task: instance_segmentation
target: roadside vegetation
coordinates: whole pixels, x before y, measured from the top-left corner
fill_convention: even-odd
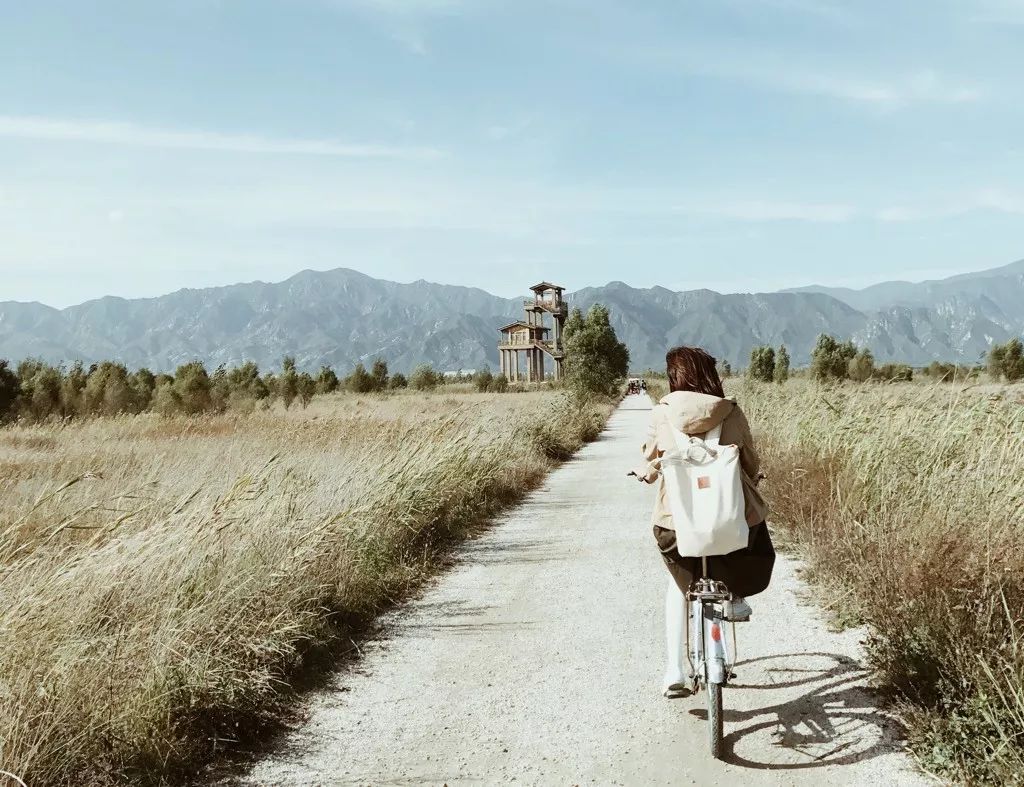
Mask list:
[[[145,367],[131,372],[124,364],[107,361],[86,367],[82,363],[53,365],[30,357],[13,366],[0,358],[0,422],[38,422],[154,412],[164,416],[254,412],[280,403],[286,410],[294,406],[306,408],[315,396],[344,391],[363,394],[405,390],[431,391],[447,385],[466,385],[474,381],[470,375],[442,373],[425,364],[418,366],[407,376],[400,373],[391,374],[385,361],[377,358],[368,370],[361,362],[342,378],[329,366],[322,366],[315,375],[297,368],[295,357],[284,357],[280,370],[263,372],[252,361],[232,368],[221,366],[211,372],[198,360],[179,366],[173,374],[154,373]]]
[[[907,721],[912,747],[926,768],[958,782],[997,784],[1019,783],[1024,767],[1024,613],[1024,397],[1019,389],[930,384],[828,383],[803,379],[776,386],[742,379],[728,384],[758,430],[768,477],[766,485],[779,538],[807,556],[813,579],[822,587],[821,603],[842,621],[871,624],[868,652],[881,682]],[[818,368],[843,358],[852,370],[860,350],[819,342]],[[888,373],[857,378],[893,380]],[[936,383],[947,375],[928,376]]]
[[[444,561],[445,548],[533,489],[552,466],[598,434],[612,404],[606,400],[582,400],[553,390],[509,396],[465,392],[475,383],[441,387],[435,379],[434,389],[383,394],[336,393],[311,398],[306,407],[290,407],[282,393],[266,407],[160,414],[160,410],[93,418],[23,420],[0,430],[0,648],[0,764],[32,785],[142,783],[187,779],[197,766],[277,715],[287,702],[293,677],[351,647],[349,637],[375,615],[405,596]],[[195,378],[182,374],[167,384],[189,402]],[[382,374],[364,370],[380,391]],[[411,384],[427,375],[414,371]]]

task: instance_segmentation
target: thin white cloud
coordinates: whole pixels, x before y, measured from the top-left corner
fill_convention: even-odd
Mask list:
[[[1024,215],[1024,195],[999,188],[990,187],[970,191],[945,199],[915,204],[890,206],[877,211],[874,218],[883,222],[908,222],[941,219],[959,216],[976,211],[985,211],[1010,215]]]
[[[719,218],[750,222],[794,221],[818,223],[835,223],[849,221],[857,215],[857,209],[850,205],[835,203],[805,203],[782,201],[748,200],[742,201],[682,204],[674,206],[674,212],[695,216]]]
[[[966,82],[945,78],[932,69],[922,69],[882,79],[857,77],[820,71],[807,71],[781,67],[766,66],[726,59],[718,62],[704,62],[688,70],[693,73],[739,81],[778,91],[823,96],[851,102],[891,108],[921,103],[944,104],[960,104],[979,100],[983,95],[983,90],[977,86]]]
[[[884,109],[893,109],[922,104],[961,104],[979,101],[987,95],[985,87],[965,79],[951,76],[929,67],[899,70],[891,68],[887,73],[860,74],[807,60],[797,62],[773,50],[752,50],[731,45],[712,45],[703,41],[691,41],[669,49],[652,48],[619,50],[616,54],[631,61],[645,64],[660,71],[675,71],[686,75],[734,82],[773,92],[819,96]]]
[[[441,151],[427,147],[409,147],[372,144],[352,144],[330,139],[278,138],[252,134],[236,134],[202,130],[167,129],[119,121],[0,115],[0,137],[53,141],[98,143],[140,147],[228,152],[233,153],[298,155],[373,159],[434,159],[442,156]]]

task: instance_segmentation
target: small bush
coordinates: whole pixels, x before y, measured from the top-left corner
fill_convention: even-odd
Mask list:
[[[884,382],[896,383],[903,382],[911,382],[913,378],[913,369],[909,365],[901,364],[887,363],[876,369],[873,375],[874,378]]]
[[[1024,378],[1024,345],[1019,338],[1015,338],[1003,345],[993,345],[988,355],[987,366],[988,372],[991,378],[996,381],[1003,379],[1012,383]]]
[[[409,385],[416,390],[425,391],[434,390],[443,379],[429,364],[421,364],[414,369],[409,379]]]
[[[474,374],[473,381],[478,392],[487,392],[494,378],[489,368],[486,367]]]
[[[872,378],[875,372],[874,359],[872,353],[866,348],[858,351],[854,357],[848,361],[848,377],[857,382],[864,382]]]

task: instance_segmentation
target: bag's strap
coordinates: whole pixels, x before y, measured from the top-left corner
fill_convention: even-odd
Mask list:
[[[671,429],[676,446],[677,452],[675,457],[667,456],[662,461],[673,465],[681,461],[703,463],[709,458],[718,457],[719,441],[721,426],[707,433],[703,439],[696,437],[691,437],[671,426]],[[702,455],[695,456],[693,452],[696,448]]]

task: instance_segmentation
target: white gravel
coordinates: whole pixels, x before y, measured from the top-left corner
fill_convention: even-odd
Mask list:
[[[738,626],[740,664],[736,684],[724,692],[728,762],[714,761],[706,751],[703,696],[672,700],[660,697],[664,571],[648,525],[654,492],[624,475],[635,463],[650,407],[647,398],[629,397],[600,439],[552,474],[545,485],[482,537],[466,545],[456,566],[419,599],[387,616],[384,636],[365,645],[359,663],[337,675],[329,689],[310,698],[304,723],[290,733],[284,745],[254,766],[244,781],[254,784],[583,784],[747,784],[911,785],[927,783],[895,737],[895,726],[866,691],[857,630],[831,634],[805,600],[808,591],[794,575],[795,562],[780,555],[771,589],[752,600],[753,621]]]

